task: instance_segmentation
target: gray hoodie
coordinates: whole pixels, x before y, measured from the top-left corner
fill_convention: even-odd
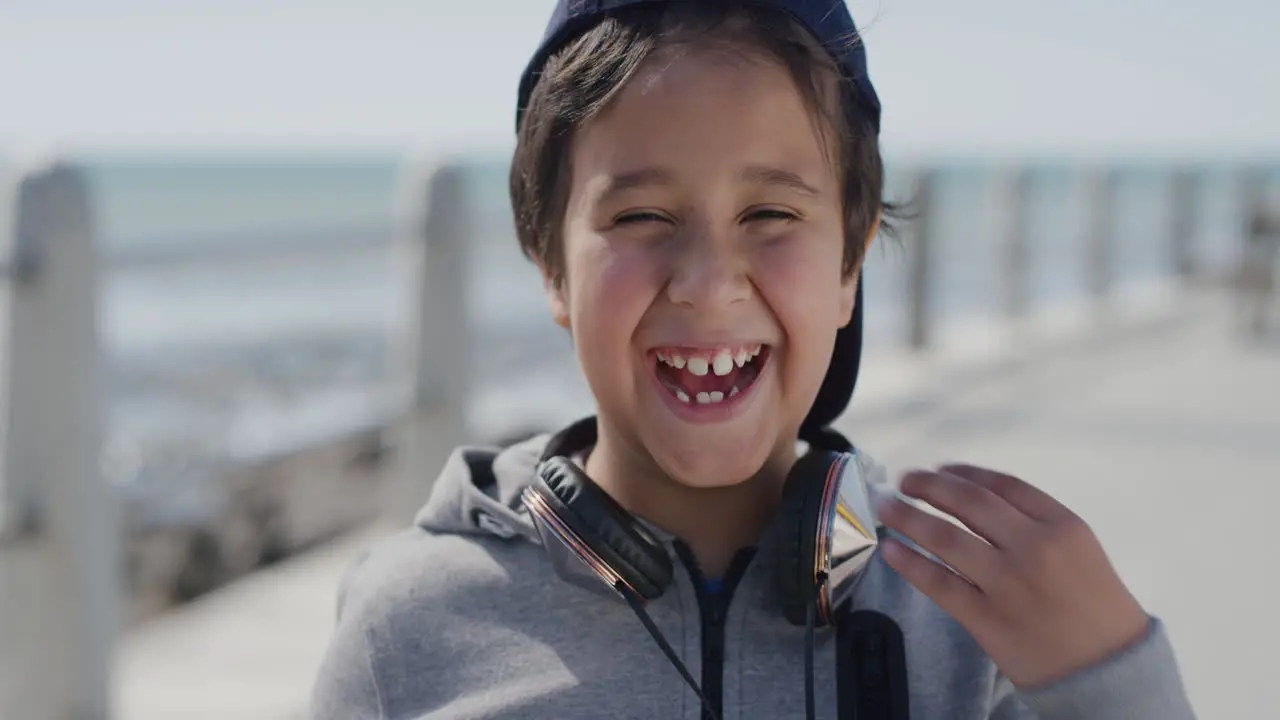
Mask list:
[[[462,448],[452,454],[412,528],[380,542],[359,560],[341,583],[337,626],[314,687],[310,716],[316,720],[526,718],[569,720],[592,718],[700,719],[701,702],[655,644],[628,605],[608,587],[565,581],[552,562],[520,500],[548,438],[541,436],[504,450]],[[876,552],[845,594],[855,609],[874,609],[896,620],[904,636],[912,718],[919,720],[1191,720],[1193,716],[1163,624],[1153,617],[1147,637],[1115,657],[1044,688],[1015,690],[967,632],[891,569]],[[723,719],[805,717],[805,630],[786,621],[774,597],[771,566],[778,547],[771,527],[741,574],[716,629],[704,628],[706,599],[695,568],[681,560],[676,539],[662,534],[676,570],[673,586],[646,609],[691,673],[718,702]],[[817,630],[815,679],[817,718],[836,719],[835,630]],[[873,497],[890,490],[873,479],[869,492]]]

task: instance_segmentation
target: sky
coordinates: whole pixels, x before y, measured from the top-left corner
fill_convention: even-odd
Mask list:
[[[0,153],[50,148],[146,151],[229,149],[380,149],[404,147],[507,148],[512,139],[515,91],[520,71],[541,36],[553,0],[56,0],[0,0]],[[1280,155],[1280,3],[1264,0],[848,0],[867,42],[871,74],[884,103],[883,142],[890,152],[970,154]]]

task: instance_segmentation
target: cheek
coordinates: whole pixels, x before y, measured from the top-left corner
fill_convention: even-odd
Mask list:
[[[643,254],[607,243],[597,236],[581,239],[570,258],[567,269],[570,289],[570,314],[575,343],[594,356],[604,355],[616,359],[629,349],[631,336],[655,296],[656,264]]]
[[[844,293],[841,272],[841,249],[837,248],[833,251],[833,243],[813,241],[809,239],[797,239],[762,248],[758,255],[756,276],[761,279],[761,290],[789,334],[797,333],[830,332],[833,336],[840,323],[840,312]]]

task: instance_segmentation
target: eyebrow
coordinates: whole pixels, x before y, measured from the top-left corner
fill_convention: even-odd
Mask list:
[[[672,177],[669,172],[659,167],[647,167],[611,176],[604,184],[598,195],[599,200],[604,200],[621,193],[645,187],[666,185],[671,183]]]
[[[621,193],[646,187],[668,185],[673,182],[673,174],[664,168],[653,166],[625,172],[612,176],[607,180],[598,195],[599,200],[603,200]],[[820,191],[808,183],[798,173],[769,166],[751,165],[743,169],[740,179],[751,184],[782,186],[807,196],[815,197],[821,195]]]
[[[743,179],[757,184],[770,185],[777,185],[786,187],[808,196],[817,196],[821,194],[818,190],[806,182],[800,175],[793,172],[773,167],[753,165],[746,168],[742,175]]]

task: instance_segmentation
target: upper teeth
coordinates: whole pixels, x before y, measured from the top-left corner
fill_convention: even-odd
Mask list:
[[[750,347],[743,347],[735,351],[725,348],[719,349],[709,356],[702,354],[686,356],[671,352],[661,352],[657,354],[661,361],[677,369],[686,369],[695,376],[704,376],[711,370],[718,376],[726,376],[735,366],[741,367],[760,353],[761,347],[757,345]]]
[[[713,368],[716,375],[721,376],[727,375],[735,367],[734,358],[729,352],[721,350],[717,353],[713,362]]]

